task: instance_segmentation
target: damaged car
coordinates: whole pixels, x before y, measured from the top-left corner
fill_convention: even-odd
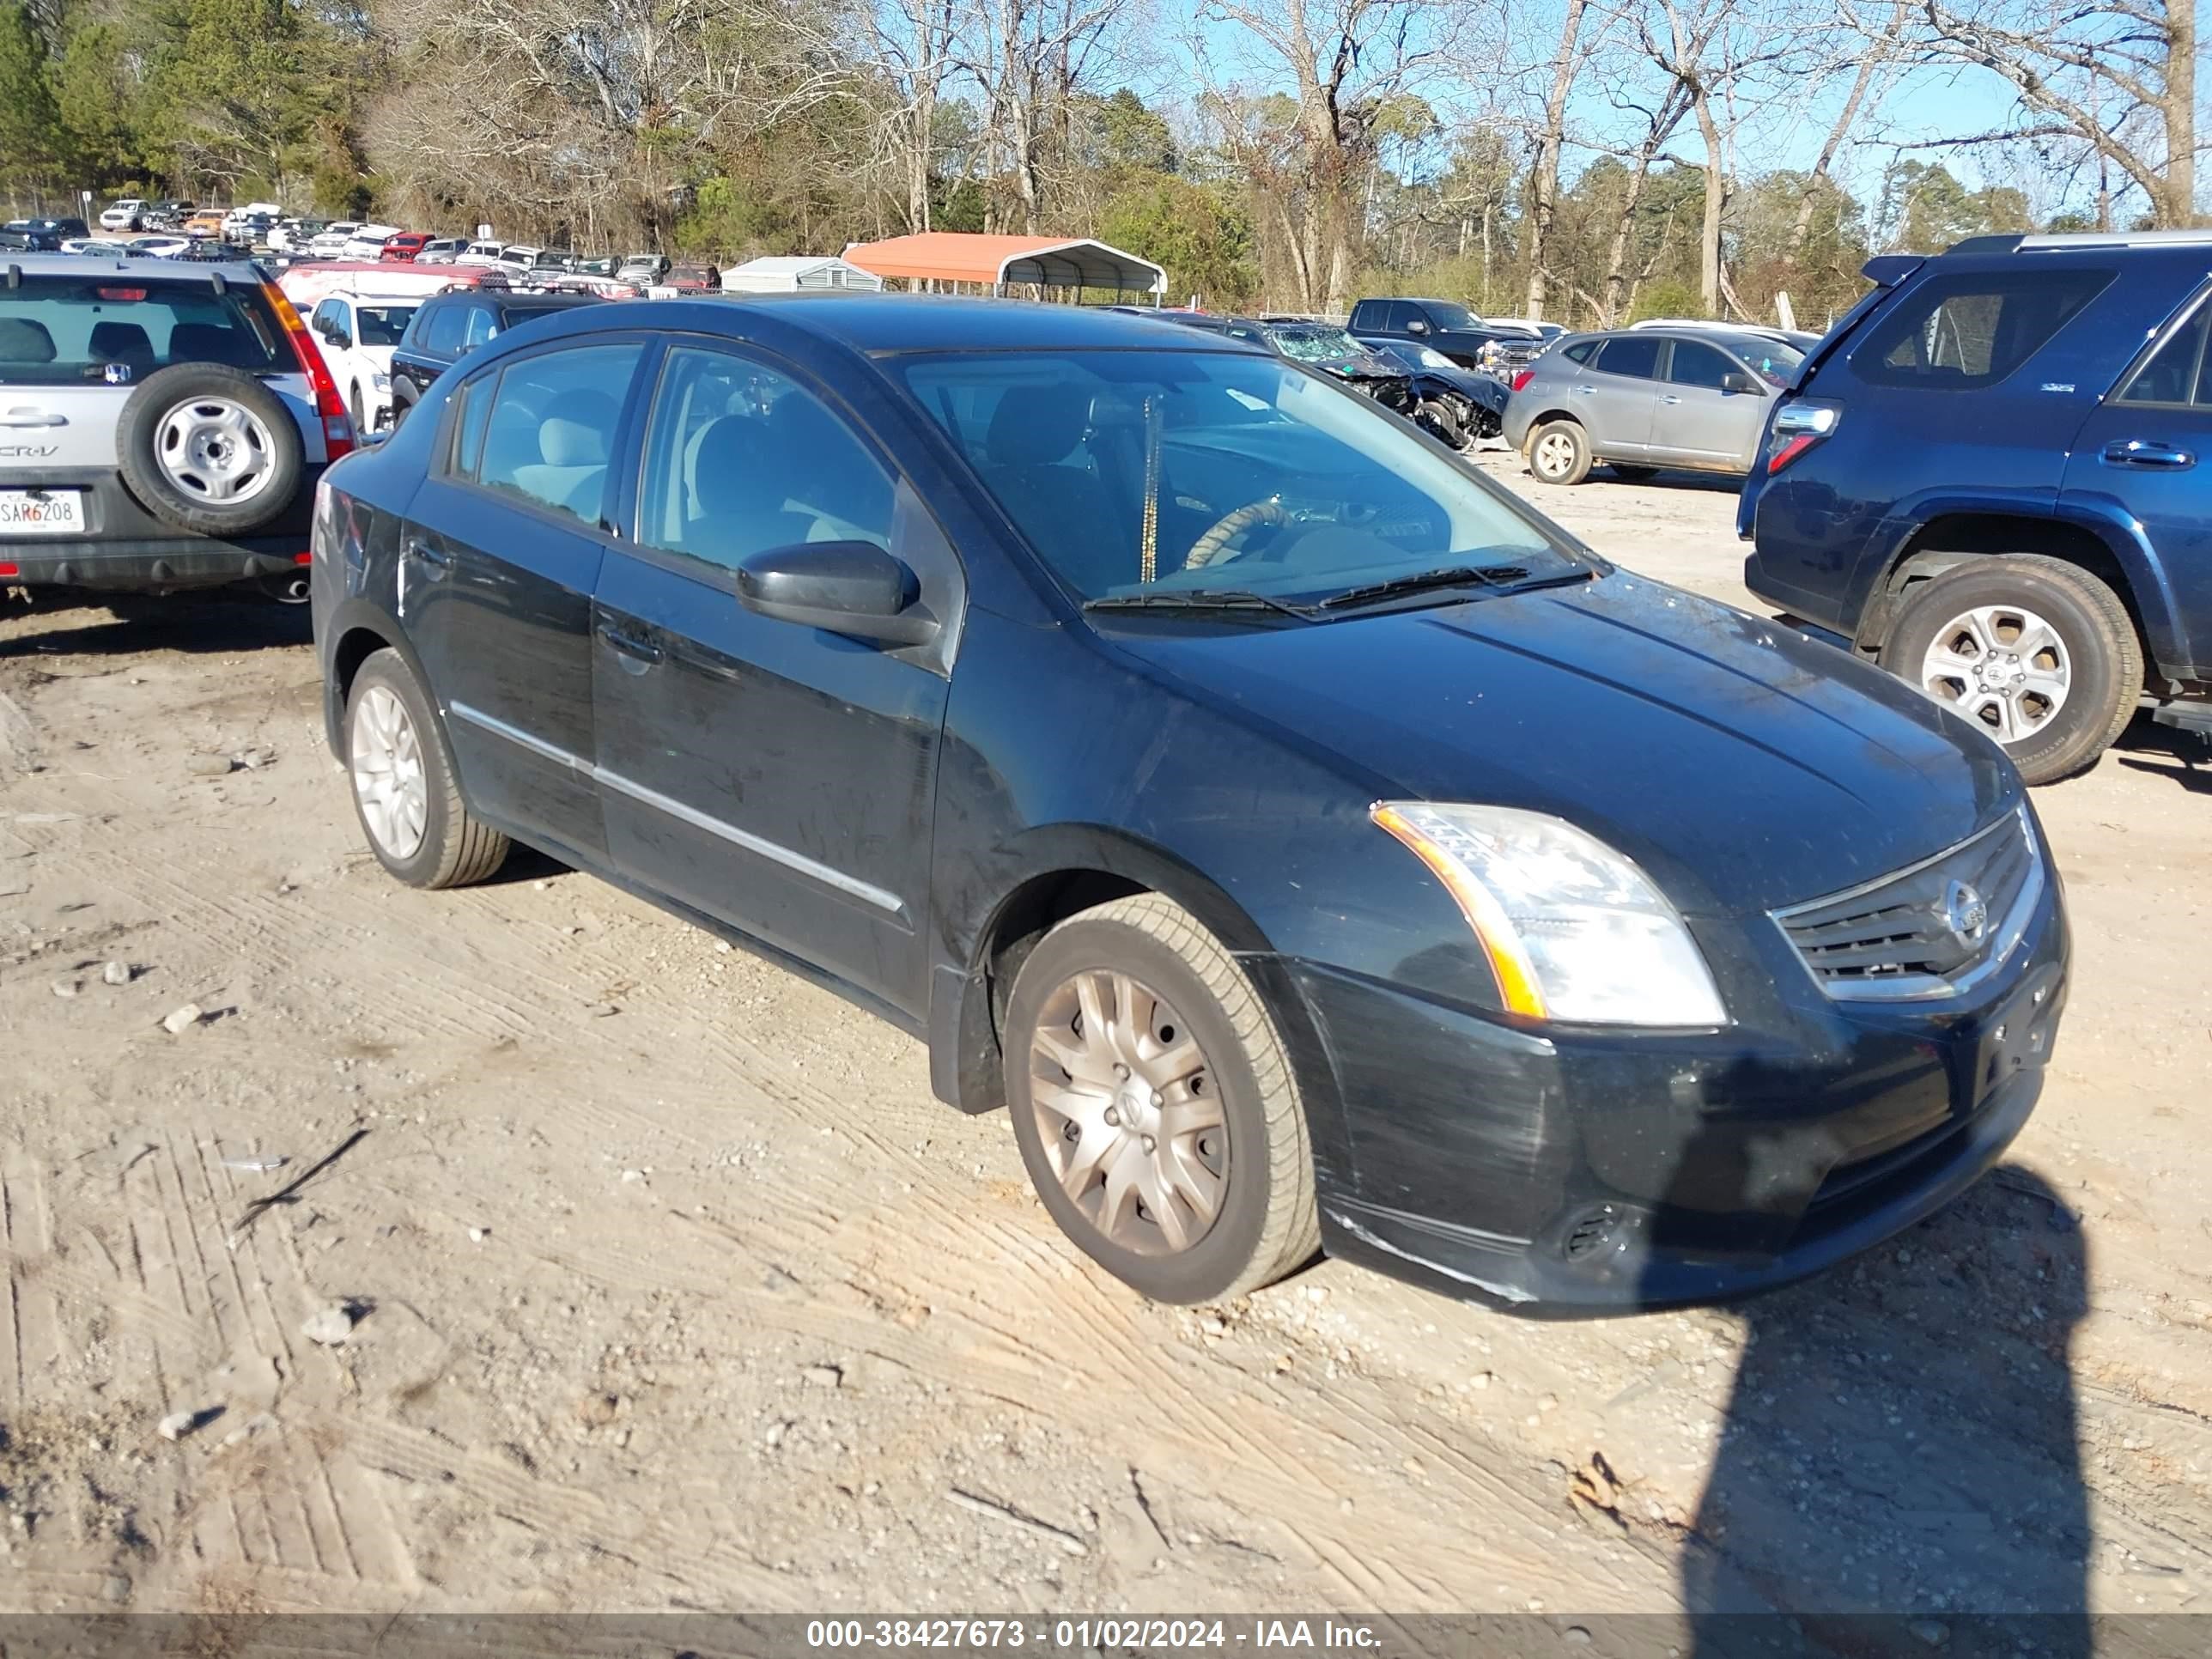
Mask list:
[[[1078,307],[847,293],[569,307],[506,331],[434,381],[395,436],[323,477],[310,584],[327,733],[370,852],[394,880],[429,890],[487,879],[520,842],[821,982],[922,1040],[934,1091],[966,1113],[1004,1112],[1044,1212],[1095,1263],[1151,1297],[1200,1304],[1252,1291],[1326,1251],[1503,1309],[1566,1316],[1701,1302],[1778,1285],[1847,1258],[1943,1206],[1996,1163],[2034,1107],[2067,994],[2069,946],[2058,878],[2017,771],[1977,730],[1906,685],[1784,627],[1621,570],[1325,370],[1233,338]],[[960,1218],[933,1215],[914,1248],[957,1249]]]

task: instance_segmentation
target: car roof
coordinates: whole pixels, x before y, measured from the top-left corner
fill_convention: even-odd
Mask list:
[[[226,281],[258,288],[266,280],[252,259],[196,262],[181,264],[173,258],[125,255],[98,255],[24,252],[12,255],[3,263],[19,269],[25,275],[119,275],[172,279],[181,277],[204,282],[220,272]]]
[[[651,305],[651,316],[672,327],[714,331],[750,307],[772,312],[777,322],[866,353],[1016,349],[1147,349],[1173,343],[1192,349],[1188,327],[1106,307],[994,299],[825,290],[816,292],[678,301],[621,302],[603,308],[634,324],[634,313],[622,312],[623,304]],[[1259,353],[1259,348],[1226,337],[1205,348]]]

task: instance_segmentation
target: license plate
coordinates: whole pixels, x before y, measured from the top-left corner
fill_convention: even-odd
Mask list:
[[[64,489],[46,491],[0,490],[0,535],[62,535],[82,533],[85,526],[82,490]]]

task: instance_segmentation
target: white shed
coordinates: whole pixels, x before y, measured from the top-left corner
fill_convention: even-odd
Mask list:
[[[781,292],[821,289],[882,289],[883,278],[833,256],[775,256],[758,258],[724,270],[722,279],[723,292]]]

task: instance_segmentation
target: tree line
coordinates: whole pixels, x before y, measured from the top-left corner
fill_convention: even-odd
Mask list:
[[[1869,253],[2040,225],[2173,226],[2194,222],[2197,136],[2193,0],[0,0],[0,188],[19,211],[63,210],[80,190],[219,200],[266,197],[314,211],[448,229],[492,222],[503,234],[598,251],[649,247],[716,259],[811,251],[927,228],[1092,234],[1164,264],[1174,295],[1221,307],[1340,313],[1362,292],[1423,292],[1582,325],[1684,313],[1820,323],[1852,300]],[[1977,85],[2002,118],[1928,137],[1896,115]]]

